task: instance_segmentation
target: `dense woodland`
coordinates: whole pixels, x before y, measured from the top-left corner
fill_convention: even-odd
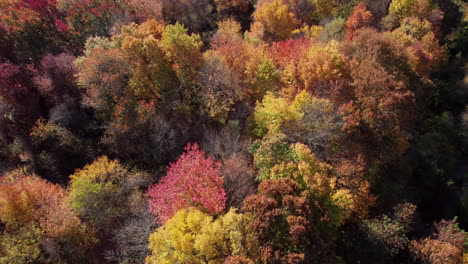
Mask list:
[[[93,263],[201,264],[398,263],[463,264],[464,228],[468,228],[468,128],[467,93],[468,3],[463,0],[0,0],[0,264]]]

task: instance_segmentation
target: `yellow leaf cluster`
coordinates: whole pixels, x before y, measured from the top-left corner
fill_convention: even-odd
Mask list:
[[[299,22],[296,18],[293,13],[289,12],[287,5],[280,0],[273,0],[272,2],[268,2],[264,3],[257,7],[257,8],[253,15],[256,23],[258,23],[262,25],[264,29],[265,33],[267,39],[279,40],[283,40],[289,38],[292,32],[297,26]]]
[[[193,208],[180,210],[167,222],[165,226],[158,228],[149,238],[150,243],[149,247],[152,253],[146,259],[146,264],[161,264],[184,263],[200,264],[204,263],[213,264],[223,263],[226,258],[233,255],[241,256],[247,254],[246,242],[247,234],[245,230],[245,217],[232,209],[226,214],[215,220],[211,216]]]
[[[307,53],[306,57],[300,61],[298,67],[297,65],[299,78],[303,83],[305,88],[309,91],[314,92],[318,89],[319,84],[326,82],[331,82],[340,80],[347,77],[349,73],[343,58],[339,51],[339,45],[337,41],[332,41],[325,45],[321,44],[313,44]]]
[[[138,98],[154,100],[160,98],[162,92],[170,88],[173,81],[171,74],[171,69],[170,65],[160,44],[160,40],[162,36],[164,28],[163,24],[154,20],[148,20],[140,25],[132,24],[123,28],[121,34],[114,37],[113,39],[121,49],[126,56],[133,67],[133,75],[129,82],[132,89],[132,94]]]
[[[74,174],[70,176],[72,182],[81,179],[88,179],[97,182],[116,181],[121,179],[128,171],[116,160],[111,160],[106,156],[102,156],[92,163],[86,166],[82,169],[77,170]]]
[[[398,17],[416,16],[422,18],[424,18],[428,16],[432,10],[434,10],[436,7],[435,3],[431,0],[392,0],[392,1],[389,7],[389,13]]]
[[[261,136],[267,133],[276,133],[280,132],[285,133],[299,141],[308,142],[314,132],[318,132],[316,138],[321,136],[326,137],[327,135],[326,131],[333,131],[339,129],[340,123],[336,121],[335,109],[333,103],[326,99],[321,99],[311,96],[307,91],[302,91],[296,96],[292,102],[283,97],[276,97],[271,93],[267,93],[261,103],[256,106],[254,115],[254,119],[257,125],[256,133]]]
[[[274,166],[270,172],[270,179],[278,179],[287,177],[296,181],[315,198],[321,201],[327,201],[325,203],[330,211],[331,223],[336,226],[341,225],[350,215],[354,205],[353,197],[349,191],[336,186],[337,178],[332,173],[332,167],[328,164],[321,161],[314,156],[309,147],[300,143],[295,143],[291,147],[295,161],[286,162],[282,162]]]

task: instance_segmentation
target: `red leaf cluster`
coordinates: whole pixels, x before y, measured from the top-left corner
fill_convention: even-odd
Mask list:
[[[150,196],[149,205],[151,210],[157,217],[160,222],[164,223],[174,215],[179,210],[183,208],[195,207],[211,215],[216,215],[224,210],[226,201],[226,194],[223,185],[223,180],[220,174],[220,163],[214,161],[211,157],[205,158],[205,153],[201,150],[197,144],[188,144],[185,148],[186,152],[182,154],[176,162],[170,165],[166,176],[161,179],[159,183],[150,187],[147,194]]]

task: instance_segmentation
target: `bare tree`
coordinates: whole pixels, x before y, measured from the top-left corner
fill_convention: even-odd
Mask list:
[[[234,156],[223,162],[223,165],[221,169],[221,174],[224,180],[224,186],[227,196],[227,208],[233,207],[238,208],[242,207],[243,200],[249,195],[255,193],[257,188],[255,178],[256,173],[251,163],[245,158],[241,156]]]
[[[212,128],[206,130],[203,136],[203,139],[200,143],[201,148],[209,155],[219,160],[222,159],[228,159],[235,155],[246,155],[248,152],[249,141],[242,138],[240,129],[237,125],[233,124],[229,124],[220,129],[216,129]]]

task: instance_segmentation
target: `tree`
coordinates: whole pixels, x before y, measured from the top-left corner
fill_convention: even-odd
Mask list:
[[[32,79],[42,97],[48,102],[47,106],[50,108],[55,106],[63,102],[63,100],[79,98],[79,92],[76,86],[75,77],[77,70],[74,63],[76,58],[71,54],[66,53],[62,53],[57,55],[48,54],[42,58],[38,74]]]
[[[198,144],[188,144],[185,148],[186,152],[181,155],[177,161],[169,166],[166,176],[163,177],[158,184],[151,186],[148,190],[148,195],[151,197],[149,203],[151,211],[155,214],[159,222],[163,224],[167,222],[178,210],[190,207],[195,207],[211,215],[216,215],[223,211],[225,207],[226,195],[223,186],[223,180],[220,174],[220,164],[214,161],[211,157],[205,158],[205,153],[199,149]]]
[[[353,12],[348,18],[346,22],[346,37],[352,39],[354,34],[354,33],[357,29],[370,26],[373,19],[373,16],[371,12],[367,10],[365,3],[361,2],[356,6],[354,7]]]
[[[10,60],[14,59],[14,40],[13,40],[11,35],[9,35],[5,26],[1,25],[0,26],[0,58],[3,60]]]
[[[256,192],[255,170],[251,164],[244,157],[238,156],[234,156],[224,161],[220,172],[223,178],[224,184],[224,188],[226,192],[227,200],[227,208],[235,207],[233,208],[241,208],[243,202],[246,197]]]
[[[465,237],[465,232],[459,228],[458,224],[455,219],[450,221],[446,220],[442,220],[435,225],[436,232],[434,232],[430,238],[425,238],[418,241],[412,240],[410,249],[413,253],[415,258],[423,260],[426,263],[436,264],[449,263],[463,263],[463,252]]]
[[[325,262],[333,259],[332,249],[335,231],[327,227],[330,221],[326,206],[320,198],[316,198],[314,189],[302,188],[294,179],[287,177],[282,179],[267,180],[260,183],[258,193],[247,197],[242,208],[251,220],[248,224],[248,230],[253,233],[261,245],[259,252],[255,254],[257,261],[268,263],[308,263],[318,261]]]
[[[317,10],[318,5],[317,7],[316,1],[302,0],[287,0],[283,2],[288,5],[288,8],[300,22],[302,24],[307,24],[309,25],[315,22],[316,22],[316,18],[315,13]]]
[[[81,45],[91,37],[109,37],[116,18],[119,17],[127,17],[126,21],[130,20],[129,15],[130,8],[127,6],[126,1],[116,0],[110,0],[106,1],[100,0],[86,0],[82,1],[71,1],[71,4],[61,6],[67,14],[67,21],[70,26],[70,31],[73,35],[74,39],[77,45]]]
[[[325,202],[329,211],[329,219],[332,226],[340,226],[349,216],[354,206],[354,199],[348,190],[336,186],[337,179],[332,173],[332,167],[328,164],[321,161],[313,155],[310,149],[304,144],[297,143],[290,146],[291,152],[291,160],[286,160],[279,162],[272,167],[269,174],[264,179],[273,179],[290,178],[297,182],[300,188],[308,190],[314,198]]]
[[[436,8],[436,4],[431,0],[392,0],[392,1],[389,7],[389,13],[398,17],[415,16],[422,18],[427,18]]]
[[[0,241],[0,260],[6,261],[10,260],[16,263],[20,259],[27,261],[39,260],[41,263],[58,262],[81,263],[82,257],[94,242],[92,231],[77,217],[68,203],[65,190],[59,186],[50,183],[35,176],[24,175],[22,171],[15,171],[3,177],[0,183],[0,221],[5,227],[3,235]]]
[[[47,182],[36,177],[14,174],[16,173],[12,173],[7,177],[2,179],[1,186],[1,205],[0,220],[8,227],[13,227],[20,222],[25,224],[40,220],[45,217],[50,209],[58,206],[65,195],[65,191],[58,186]]]
[[[290,37],[293,30],[297,28],[298,22],[296,18],[293,13],[289,12],[287,5],[280,0],[274,0],[270,2],[265,2],[257,7],[253,15],[255,23],[252,25],[253,31],[258,30],[262,31],[265,36],[259,36],[264,38],[267,40],[284,40]]]
[[[194,86],[197,80],[199,70],[202,64],[202,54],[200,50],[202,43],[200,36],[196,34],[187,35],[187,29],[177,22],[175,25],[169,25],[165,27],[162,33],[161,41],[160,45],[177,76],[182,86],[179,93],[183,95],[182,99],[188,103],[196,96]]]
[[[216,8],[217,11],[218,9],[218,12],[225,12],[232,9],[237,9],[240,11],[247,11],[247,10],[249,6],[249,1],[247,0],[237,0],[233,1],[219,0],[215,0]]]
[[[124,99],[116,105],[111,121],[106,128],[103,136],[101,142],[109,152],[115,155],[133,165],[142,168],[154,168],[164,163],[176,158],[174,150],[183,146],[184,142],[184,129],[173,122],[168,121],[166,117],[157,113],[156,104],[152,101],[147,102],[143,101],[135,101],[131,99]]]
[[[267,94],[260,105],[259,103],[255,109],[254,116],[257,126],[256,133],[261,136],[267,133],[275,133],[280,132],[285,134],[290,141],[297,141],[306,143],[317,151],[325,149],[329,143],[340,137],[343,122],[337,113],[332,103],[328,100],[315,98],[305,91],[301,91],[291,102],[284,98],[276,98],[271,94]]]
[[[227,19],[219,22],[218,25],[218,29],[214,35],[211,42],[212,49],[220,53],[224,58],[229,66],[231,72],[236,79],[240,79],[243,75],[245,63],[248,59],[248,48],[247,44],[243,40],[241,33],[241,28],[240,24],[236,21],[232,19]]]
[[[123,54],[120,50],[116,48],[114,44],[107,39],[98,37],[94,38],[90,38],[86,41],[84,56],[78,58],[76,61],[78,72],[78,84],[83,88],[82,97],[82,104],[86,106],[90,107],[96,111],[98,117],[105,122],[110,121],[116,105],[124,95],[127,88],[129,75],[131,70],[128,63]]]
[[[246,225],[248,221],[243,215],[239,214],[234,210],[232,210],[213,221],[213,217],[194,208],[180,209],[164,226],[157,229],[150,237],[150,243],[149,247],[152,253],[146,260],[146,264],[165,263],[221,263],[230,256],[237,256],[242,257],[249,253],[247,250],[254,240],[248,241],[249,234],[247,234]]]
[[[101,235],[104,235],[120,224],[122,219],[128,214],[128,206],[127,201],[129,196],[134,190],[140,188],[134,183],[146,182],[148,175],[130,172],[125,168],[116,160],[111,160],[104,155],[92,163],[77,171],[71,176],[70,189],[70,194],[71,206],[79,215],[97,229],[102,232]]]
[[[132,24],[122,28],[122,34],[114,36],[114,40],[126,56],[127,60],[131,65],[132,73],[129,83],[130,87],[128,95],[140,100],[150,100],[157,101],[170,92],[176,92],[171,90],[176,83],[173,69],[161,45],[161,39],[164,29],[164,25],[154,20],[148,20],[140,25]]]
[[[368,173],[369,168],[364,159],[361,155],[354,156],[348,152],[349,153],[338,152],[338,161],[333,162],[333,175],[336,175],[337,179],[337,184],[348,190],[352,196],[354,205],[349,219],[352,221],[355,220],[368,218],[369,209],[374,207],[377,198],[371,190],[371,186]]]
[[[248,25],[250,25],[250,14],[252,10],[252,5],[251,1],[247,0],[213,0],[216,6],[216,10],[218,14],[219,14],[221,18],[235,17],[238,22],[239,20],[245,29]]]
[[[255,133],[259,136],[265,135],[268,131],[277,132],[281,131],[281,127],[290,117],[289,109],[287,100],[284,98],[278,97],[280,98],[275,97],[272,93],[268,93],[263,99],[261,103],[257,104],[255,111],[254,116],[257,126]]]
[[[134,14],[139,20],[144,21],[151,20],[149,19],[163,20],[163,1],[145,0],[130,0],[129,2],[129,6],[135,10],[135,14]]]
[[[267,55],[264,50],[257,50],[257,52],[262,51],[261,55],[255,54],[257,55],[252,54],[250,60],[246,61],[245,78],[246,94],[250,102],[256,102],[262,99],[264,95],[268,92],[276,92],[278,89],[279,79],[279,75],[277,70],[272,60]],[[255,50],[251,50],[250,52],[255,52]]]
[[[421,79],[428,80],[431,78],[431,73],[438,71],[447,58],[447,51],[445,46],[440,45],[437,36],[437,28],[434,28],[429,21],[411,17],[402,19],[400,27],[397,28],[390,34],[405,46],[409,64],[414,72],[418,74]]]
[[[222,46],[226,45],[231,42],[236,41],[242,40],[241,30],[241,26],[238,21],[235,20],[231,18],[227,18],[229,19],[220,20],[217,25],[218,29],[214,35],[211,41],[215,50]]]
[[[341,136],[341,129],[344,122],[337,112],[335,107],[329,100],[312,97],[309,93],[303,91],[297,95],[289,108],[292,118],[286,121],[283,128],[284,133],[294,140],[305,143],[317,152],[326,148],[329,144],[337,141]]]
[[[238,122],[232,121],[225,126],[220,129],[214,128],[209,128],[204,131],[203,138],[200,144],[201,147],[205,152],[216,160],[226,160],[236,156],[248,156],[248,149],[250,146],[250,140],[242,136],[242,127]]]
[[[277,70],[264,45],[254,45],[251,43],[243,40],[240,34],[240,24],[231,19],[219,22],[219,28],[213,39],[213,49],[221,53],[228,64],[235,79],[238,80],[240,86],[239,93],[242,97],[239,99],[254,104],[257,100],[261,100],[267,91],[276,91],[279,83],[279,75]]]
[[[364,183],[360,182],[358,187],[360,191],[354,190],[352,191],[342,187],[356,188],[356,186],[341,184],[344,181],[340,181],[334,173],[332,166],[319,160],[305,144],[297,143],[288,145],[280,134],[269,136],[253,148],[254,158],[254,162],[259,170],[258,178],[263,181],[281,179],[286,178],[294,180],[298,185],[301,191],[305,190],[310,194],[309,198],[315,201],[315,205],[324,203],[322,209],[327,212],[327,223],[329,230],[334,230],[341,225],[350,217],[351,213],[358,214],[367,209],[362,207],[362,200],[367,201],[373,201],[372,198],[362,197],[368,195],[368,186]]]
[[[16,264],[25,263],[30,263],[34,262],[39,263],[45,263],[44,254],[39,247],[41,246],[40,242],[42,238],[40,229],[33,225],[27,225],[20,228],[14,232],[3,232],[0,241],[0,263],[12,263]]]
[[[410,203],[402,203],[396,205],[390,214],[383,214],[373,218],[364,220],[359,222],[354,225],[348,225],[341,239],[340,247],[342,252],[341,256],[348,262],[355,262],[360,261],[368,263],[372,263],[376,262],[383,263],[394,263],[403,259],[410,261],[406,256],[408,248],[409,242],[408,236],[412,226],[416,206]]]
[[[282,78],[297,78],[303,87],[300,87],[315,96],[328,98],[334,102],[341,103],[349,98],[349,91],[348,84],[350,77],[350,72],[349,65],[340,51],[340,42],[332,41],[325,45],[321,44],[312,45],[307,52],[297,63],[297,76],[286,76]]]
[[[5,8],[14,4],[18,1],[16,0],[4,0],[0,1],[0,6],[1,8]]]
[[[259,170],[257,178],[261,179],[268,179],[271,170],[275,165],[284,161],[288,161],[292,160],[292,151],[288,143],[284,134],[278,133],[271,133],[270,135],[263,137],[261,141],[258,141],[253,144],[251,150],[253,154],[254,158],[254,163]]]
[[[68,28],[56,6],[56,0],[21,0],[9,6],[0,14],[2,22],[8,33],[15,42],[14,49],[14,54],[16,59],[23,62],[32,62],[37,63],[46,52],[51,52],[56,53],[64,50],[69,43],[66,43],[68,34]]]
[[[171,0],[162,0],[163,5],[162,12],[164,21],[165,21],[171,24],[180,23],[191,32],[200,33],[214,29],[215,19],[215,6],[213,5],[213,1],[205,0],[184,0],[175,2]]]
[[[342,107],[345,122],[344,129],[350,133],[360,131],[361,135],[367,134],[366,143],[373,139],[377,144],[391,148],[384,159],[390,158],[403,152],[407,147],[408,134],[405,132],[410,130],[413,118],[413,114],[417,106],[415,102],[419,96],[419,82],[414,79],[409,66],[407,57],[401,45],[385,34],[380,34],[372,29],[362,29],[354,36],[353,40],[345,45],[344,52],[352,62],[350,67],[351,71],[353,94],[352,101]]]
[[[0,83],[2,84],[0,87],[0,96],[2,100],[8,107],[9,112],[4,114],[10,118],[2,120],[1,134],[10,137],[26,133],[40,114],[39,101],[38,93],[32,84],[31,79],[33,75],[33,70],[29,67],[21,67],[8,62],[0,63]]]
[[[283,41],[273,42],[269,50],[272,60],[282,69],[286,68],[290,64],[296,63],[304,56],[306,52],[309,48],[311,44],[310,40],[306,38],[300,38],[296,39],[290,39]]]
[[[68,176],[73,173],[75,169],[83,166],[89,158],[89,150],[87,145],[79,138],[68,129],[53,122],[49,121],[47,122],[43,119],[38,119],[35,125],[31,130],[29,135],[31,139],[35,154],[33,157],[33,161],[39,174],[51,182],[64,184],[68,182]]]
[[[249,6],[249,1],[247,0],[237,0],[233,1],[221,0],[215,0],[216,7],[217,11],[221,13],[225,12],[226,13],[235,11],[233,10],[246,12]]]
[[[229,113],[232,109],[234,104],[240,97],[238,89],[239,88],[233,75],[225,59],[219,52],[213,51],[208,51],[203,54],[203,65],[201,69],[201,75],[200,79],[201,89],[200,94],[204,111],[212,118],[221,122],[226,122]]]
[[[346,23],[345,19],[341,17],[338,17],[326,24],[325,24],[321,38],[324,41],[336,40],[338,41],[342,39],[345,34],[345,31]]]
[[[311,45],[310,39],[302,37],[297,39],[290,39],[283,41],[273,43],[269,49],[269,53],[272,59],[278,67],[280,71],[279,77],[281,82],[281,94],[291,100],[303,87],[300,80],[298,67],[303,57],[305,57]]]
[[[410,228],[416,207],[412,204],[408,203],[400,204],[394,207],[394,212],[392,216],[382,215],[374,219],[364,220],[361,226],[367,234],[368,238],[375,248],[378,255],[394,256],[407,248],[409,242],[407,234],[410,230]]]
[[[111,240],[115,246],[111,249],[105,252],[106,258],[107,260],[118,263],[130,263],[135,264],[140,263],[144,263],[145,259],[151,252],[148,247],[149,243],[148,241],[150,234],[154,232],[157,227],[157,223],[153,214],[149,211],[148,204],[148,200],[145,193],[141,191],[137,191],[132,193],[128,200],[130,213],[125,219],[120,227],[113,230]]]

